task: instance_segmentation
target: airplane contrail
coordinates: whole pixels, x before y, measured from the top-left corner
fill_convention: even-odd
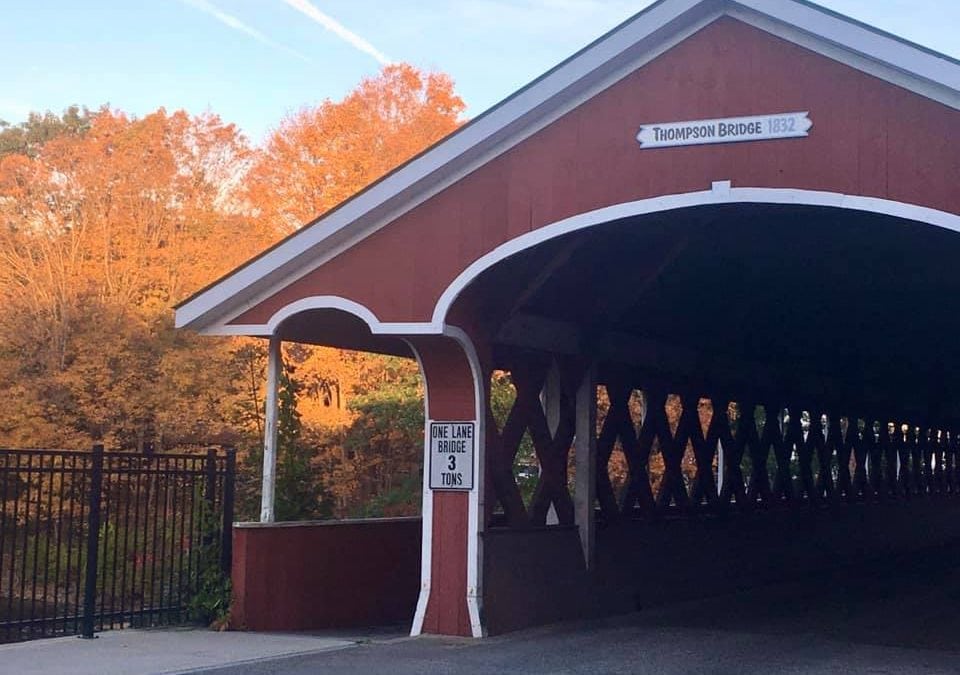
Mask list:
[[[244,33],[262,44],[289,54],[308,63],[312,62],[308,57],[271,39],[261,32],[234,16],[223,11],[208,0],[179,0],[184,4],[207,14],[232,29]]]
[[[315,6],[310,0],[283,0],[287,5],[303,14],[340,38],[358,50],[371,56],[382,65],[389,65],[392,61],[368,41],[347,28],[341,23]]]

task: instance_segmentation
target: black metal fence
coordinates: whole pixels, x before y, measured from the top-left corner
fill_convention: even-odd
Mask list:
[[[79,633],[87,637],[102,629],[182,623],[189,616],[191,600],[211,564],[229,575],[234,496],[235,456],[233,451],[180,454],[106,452],[101,445],[88,452],[41,450],[0,450],[0,642]]]

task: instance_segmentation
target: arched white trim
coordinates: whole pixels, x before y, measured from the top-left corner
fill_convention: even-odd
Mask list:
[[[301,312],[318,309],[335,309],[351,314],[363,320],[373,330],[383,324],[370,309],[363,305],[339,296],[312,296],[295,301],[285,306],[273,314],[267,323],[267,328],[272,335],[283,321]]]
[[[428,323],[422,322],[407,323],[399,322],[382,322],[373,311],[364,305],[340,296],[310,296],[293,302],[276,311],[265,324],[234,324],[226,323],[201,331],[205,334],[222,335],[269,336],[274,334],[283,321],[297,314],[311,310],[324,309],[339,310],[357,317],[365,322],[373,334],[394,335],[440,334],[440,330],[433,330]]]
[[[432,582],[433,522],[433,493],[430,487],[430,465],[427,457],[429,438],[430,412],[429,403],[429,384],[421,355],[411,340],[404,340],[412,351],[417,362],[424,388],[424,454],[421,495],[422,499],[421,515],[422,523],[421,556],[421,587],[411,627],[410,636],[415,637],[421,635],[431,592]]]
[[[462,272],[447,288],[436,303],[430,324],[436,330],[442,330],[450,308],[465,288],[483,272],[513,255],[563,235],[626,218],[705,205],[741,204],[802,205],[868,212],[922,222],[960,233],[960,215],[917,205],[885,199],[797,189],[755,188],[732,188],[729,181],[714,182],[711,190],[657,197],[619,204],[576,215],[537,229],[506,242],[475,261]]]

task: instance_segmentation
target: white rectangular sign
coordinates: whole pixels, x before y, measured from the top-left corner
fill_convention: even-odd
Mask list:
[[[806,137],[813,126],[807,112],[777,114],[680,122],[674,122],[642,125],[637,137],[643,149],[710,144]]]
[[[476,426],[475,422],[437,422],[431,421],[428,426],[429,434],[430,488],[436,490],[472,490],[474,481],[474,461]]]

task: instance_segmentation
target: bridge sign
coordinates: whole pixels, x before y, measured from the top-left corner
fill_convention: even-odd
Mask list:
[[[693,121],[644,124],[636,137],[642,149],[780,139],[802,137],[808,136],[812,125],[808,112],[788,113]]]
[[[436,490],[472,490],[474,481],[474,462],[476,427],[475,422],[438,422],[430,421],[429,426],[430,470],[430,488]]]

